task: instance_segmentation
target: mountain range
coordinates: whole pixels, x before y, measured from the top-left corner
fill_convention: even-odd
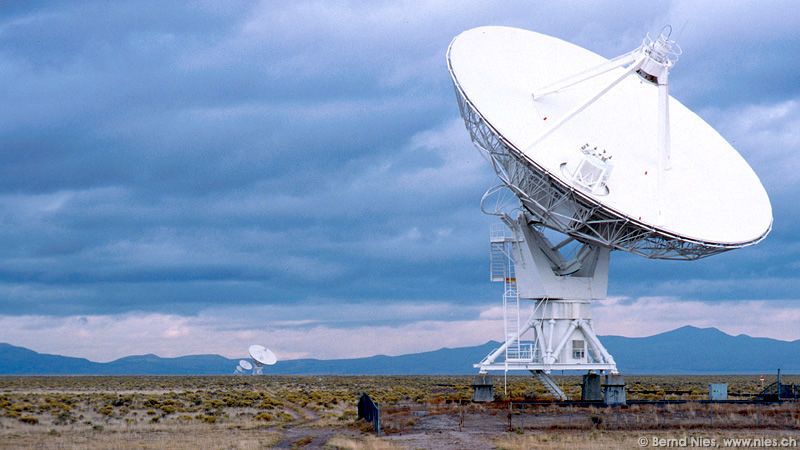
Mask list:
[[[756,338],[745,335],[732,336],[713,328],[684,327],[648,337],[633,338],[617,336],[606,336],[601,339],[617,362],[621,372],[627,374],[739,374],[772,372],[780,367],[785,373],[800,373],[800,340],[790,342],[767,338]],[[152,354],[129,356],[103,363],[80,358],[38,353],[26,348],[0,343],[0,375],[215,375],[232,374],[238,360],[215,355],[194,355],[171,358],[163,358]],[[284,374],[313,375],[324,374],[355,375],[427,375],[475,374],[472,364],[479,361],[500,344],[491,341],[479,346],[441,349],[433,351],[396,356],[379,355],[361,358],[328,360],[308,359],[285,360],[264,369],[264,374]]]

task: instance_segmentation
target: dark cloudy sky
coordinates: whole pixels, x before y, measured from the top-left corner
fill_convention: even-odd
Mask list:
[[[208,351],[238,357],[252,341],[265,343],[283,357],[331,357],[407,352],[480,343],[501,336],[499,287],[487,281],[488,220],[478,209],[479,196],[494,182],[491,170],[472,147],[459,117],[444,57],[449,40],[465,29],[488,24],[517,26],[557,36],[611,57],[638,46],[644,34],[671,23],[684,53],[671,75],[672,93],[720,131],[751,163],[772,196],[774,232],[760,245],[696,262],[660,262],[614,253],[608,299],[595,307],[600,334],[646,335],[688,324],[785,339],[800,339],[799,275],[800,189],[800,16],[794,1],[424,2],[271,2],[53,1],[1,3],[0,19],[0,340],[38,350],[106,360],[132,353],[182,354]]]

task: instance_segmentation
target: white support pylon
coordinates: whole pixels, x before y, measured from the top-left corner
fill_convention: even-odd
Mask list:
[[[515,315],[506,310],[504,315],[506,336],[502,345],[494,350],[475,366],[482,374],[491,371],[530,371],[541,380],[554,370],[590,370],[602,373],[617,373],[616,363],[595,333],[591,324],[591,301],[606,296],[609,250],[601,247],[592,247],[575,252],[582,258],[568,260],[561,254],[562,244],[552,245],[527,212],[522,214],[514,221],[506,215],[500,215],[512,233],[503,237],[495,228],[492,233],[492,243],[503,242],[507,246],[503,254],[507,259],[505,264],[499,265],[495,254],[491,258],[495,265],[491,275],[495,281],[506,280],[513,273],[518,304],[526,303],[532,308],[526,322],[507,323],[511,321],[519,321],[519,312]],[[508,267],[508,272],[501,277],[496,267]],[[548,390],[563,399],[557,391],[548,386]],[[563,270],[566,265],[571,270]]]

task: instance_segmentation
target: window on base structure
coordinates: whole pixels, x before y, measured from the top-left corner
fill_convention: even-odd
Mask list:
[[[585,355],[585,340],[572,340],[572,358],[577,360],[578,359],[584,359]]]

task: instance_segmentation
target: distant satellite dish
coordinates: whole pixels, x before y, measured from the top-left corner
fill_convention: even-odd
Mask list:
[[[235,369],[234,374],[242,374],[243,372],[243,367],[242,369],[241,365],[237,365]]]
[[[246,360],[240,360],[239,363],[239,365],[242,369],[247,370],[252,370],[253,368],[253,364]]]
[[[257,366],[269,365],[273,365],[277,362],[277,358],[273,352],[262,345],[254,344],[249,347],[249,353],[256,363]]]

